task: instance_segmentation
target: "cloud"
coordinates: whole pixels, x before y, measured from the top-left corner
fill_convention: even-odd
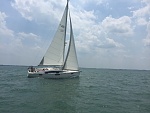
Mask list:
[[[95,20],[97,19],[94,13],[94,10],[90,11],[87,11],[83,9],[78,9],[72,6],[70,8],[71,11],[70,11],[72,19],[73,27],[75,30],[79,30],[79,31],[87,28],[88,27],[92,26],[90,25],[95,25]]]
[[[39,36],[36,35],[32,33],[27,33],[29,34],[22,32],[21,32],[17,34],[20,39],[25,40],[26,39],[32,41],[30,40],[37,41],[41,41]]]
[[[99,45],[96,47],[103,47],[107,48],[110,44],[110,40],[103,38],[105,42],[102,41],[101,36],[102,36],[106,37],[104,33],[102,32],[102,28],[100,24],[97,24],[95,20],[97,19],[97,18],[94,13],[94,9],[93,11],[87,11],[83,9],[78,9],[74,7],[70,4],[70,7],[73,25],[74,31],[76,35],[77,39],[77,47],[81,49],[78,50],[85,50],[87,51],[93,48],[94,48],[95,45]],[[62,14],[62,8],[63,10],[66,2],[65,0],[61,0],[65,3],[61,5],[56,5],[58,4],[57,1],[54,0],[48,1],[39,0],[38,2],[35,0],[23,0],[25,1],[19,0],[15,0],[12,4],[13,7],[18,10],[23,17],[30,21],[44,22],[46,22],[42,20],[45,18],[45,20],[51,18],[51,20],[56,20],[54,19],[60,20],[57,18],[61,18],[60,15],[56,15],[58,14]],[[125,25],[126,28],[122,28],[120,32],[127,33],[129,34],[130,30],[131,32],[130,26]],[[98,0],[93,1],[99,4],[103,2],[105,1],[103,0],[100,1]],[[114,46],[110,46],[109,47],[120,47],[119,44],[115,44]],[[92,2],[90,1],[81,1],[84,2]],[[128,29],[127,30],[129,31],[123,31],[124,30]],[[117,30],[120,30],[119,27]],[[86,40],[86,42],[84,41],[82,40]],[[107,46],[103,46],[106,44]],[[115,30],[117,29],[113,29]],[[40,15],[42,16],[39,16]],[[112,45],[112,42],[111,44]],[[102,46],[99,46],[100,45]]]
[[[147,30],[145,31],[147,31],[147,35],[145,39],[143,39],[143,42],[145,46],[150,46],[150,19],[149,21],[150,17],[149,19],[150,15],[150,1],[148,0],[142,0],[141,2],[143,5],[143,7],[136,10],[132,11],[133,15],[133,18],[137,21],[135,21],[137,25],[143,25],[147,26]]]
[[[76,40],[77,50],[78,48],[79,52],[84,53],[90,53],[90,54],[94,52],[96,53],[100,50],[98,49],[107,49],[116,48],[120,48],[124,47],[123,44],[120,43],[111,38],[108,38],[107,34],[104,31],[102,26],[100,25],[102,24],[97,24],[99,25],[91,25],[87,28],[86,29],[81,31],[79,35],[78,35],[76,39],[77,41]]]
[[[136,24],[139,25],[147,25],[148,21],[149,21],[150,11],[150,1],[148,0],[142,0],[141,3],[142,5],[143,3],[143,7],[140,8],[136,10],[131,11],[133,15],[132,18],[135,19]]]
[[[101,48],[117,48],[115,47],[120,48],[125,47],[120,43],[116,42],[112,39],[110,38],[106,38],[106,39],[103,43],[103,44],[98,46]]]
[[[0,37],[2,38],[6,38],[13,37],[13,31],[7,28],[5,18],[6,20],[7,16],[4,12],[0,12]]]
[[[73,26],[76,36],[76,44],[78,52],[82,53],[86,53],[97,52],[98,49],[101,48],[109,49],[112,48],[120,48],[124,47],[123,44],[119,43],[112,39],[114,38],[107,38],[109,37],[107,33],[105,32],[109,32],[111,31],[107,25],[108,25],[106,21],[108,21],[106,20],[107,19],[103,20],[103,24],[100,23],[102,22],[96,22],[98,21],[96,16],[94,12],[95,11],[86,11],[82,9],[78,10],[72,7],[73,14],[72,17]],[[122,35],[126,34],[127,35],[132,34],[132,31],[133,33],[130,23],[131,25],[131,21],[129,17],[123,17],[119,19],[119,21],[116,20],[118,19],[113,18],[113,20],[115,20],[116,24],[117,22],[120,24],[117,25],[115,26],[113,25],[114,21],[111,22],[108,24],[113,23],[111,24],[112,28],[112,33],[114,33],[113,30],[117,29],[123,31],[121,32],[114,32]],[[116,28],[118,27],[118,25],[120,26],[120,28]],[[109,21],[109,18],[108,20]],[[125,27],[122,27],[123,26]]]
[[[103,3],[104,2],[106,1],[104,0],[84,0],[80,1],[84,4],[91,3],[92,2],[93,4],[93,2],[97,4],[98,5]]]
[[[147,22],[145,18],[137,18],[136,24],[137,23],[139,25],[147,25]]]
[[[62,16],[57,14],[61,14],[63,9],[64,9],[64,5],[66,2],[67,1],[63,0],[58,1],[62,3],[63,4],[58,4],[56,0],[38,0],[38,3],[37,0],[13,0],[15,1],[11,3],[12,7],[16,9],[22,16],[24,18],[30,21],[34,21],[39,22],[48,21],[49,23],[50,19],[49,21],[49,18],[53,19],[51,21],[57,20],[57,21],[61,19],[60,18],[60,16]]]
[[[145,39],[143,39],[144,46],[150,46],[150,17],[149,19],[150,15],[150,1],[148,0],[143,0],[141,1],[140,1],[142,5],[143,6],[139,8],[139,9],[131,11],[133,15],[132,17],[132,21],[136,22],[135,23],[135,26],[139,28],[140,29],[139,27],[141,26],[145,26],[146,27],[147,25],[147,30],[144,31],[147,31],[147,35]]]
[[[13,37],[10,39],[4,40],[1,42],[0,43],[0,49],[1,53],[0,58],[1,59],[0,62],[5,64],[9,64],[24,65],[32,65],[30,64],[34,65],[38,63],[37,62],[33,62],[34,59],[37,58],[36,60],[42,56],[38,55],[40,56],[37,56],[37,53],[45,54],[43,52],[45,51],[41,51],[41,48],[45,48],[38,45],[41,45],[41,41],[38,41],[40,40],[36,38],[39,37],[32,33],[14,33],[14,37]],[[12,57],[9,57],[10,56]]]
[[[5,27],[6,22],[5,19],[7,16],[5,13],[1,12],[0,13],[0,23],[1,27]]]
[[[149,46],[150,48],[150,21],[147,25],[147,33],[148,31],[146,38],[144,39],[143,40],[145,46]]]
[[[130,18],[131,17],[125,16],[121,17],[117,19],[116,18],[112,18],[110,15],[109,17],[107,17],[102,21],[102,25],[106,32],[109,33],[115,34],[118,35],[124,35],[128,36],[129,34],[129,36],[133,34],[133,27],[131,26],[131,22],[132,22]]]
[[[143,40],[145,46],[150,46],[150,38],[147,38]],[[150,37],[150,34],[146,35]]]
[[[26,33],[22,32],[18,33],[8,28],[7,28],[6,24],[7,26],[6,18],[8,18],[8,17],[5,13],[1,12],[0,13],[0,52],[1,50],[0,58],[0,62],[6,64],[18,64],[25,65],[32,64],[31,61],[31,59],[35,59],[32,57],[35,57],[35,54],[41,50],[41,47],[39,47],[42,41],[41,41],[40,37],[33,33]]]
[[[149,10],[150,12],[150,6],[148,5],[146,5],[146,6],[134,11],[132,11],[133,13],[133,17],[143,17],[149,15],[150,14]]]

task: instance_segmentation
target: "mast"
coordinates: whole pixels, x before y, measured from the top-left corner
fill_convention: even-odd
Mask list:
[[[66,17],[65,24],[66,22],[65,27],[65,33],[64,38],[65,36],[64,40],[64,44],[63,55],[63,62],[64,64],[65,52],[65,48],[66,36],[67,27],[67,23],[68,11],[68,6],[69,0],[67,0],[66,11],[67,9],[66,13]]]

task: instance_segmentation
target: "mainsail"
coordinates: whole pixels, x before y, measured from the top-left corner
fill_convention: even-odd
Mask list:
[[[66,31],[67,23],[68,7],[68,1],[63,15],[57,30],[55,35],[51,43],[51,44],[48,49],[46,53],[42,59],[39,65],[63,65],[64,63],[64,55],[65,47]]]

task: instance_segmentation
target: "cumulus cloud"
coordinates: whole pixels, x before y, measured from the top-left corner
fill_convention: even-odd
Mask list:
[[[110,40],[106,38],[105,33],[103,32],[101,24],[97,24],[95,20],[97,19],[94,13],[94,9],[93,11],[87,11],[81,8],[78,9],[72,6],[70,2],[70,7],[73,25],[74,31],[76,35],[77,43],[77,48],[79,48],[79,50],[88,51],[94,48],[94,46],[97,47],[110,47],[120,47],[119,44],[114,42],[114,46],[108,46],[109,45],[113,45],[113,43],[110,43]],[[58,19],[56,20],[60,20],[61,16],[57,14],[62,14],[62,8],[63,10],[66,2],[67,1],[63,0],[62,1],[63,4],[58,5],[57,1],[55,0],[47,1],[39,0],[38,2],[35,0],[23,0],[25,1],[19,0],[15,0],[12,4],[12,6],[20,12],[23,17],[31,21],[33,20],[40,21],[44,21],[40,18],[44,17],[43,18],[47,19],[51,18],[51,20]],[[121,32],[125,34],[131,34],[132,32],[130,24],[130,20],[126,17],[123,18],[127,20],[119,20],[123,22],[117,25],[114,28],[110,29],[111,26],[108,26],[108,24],[104,22],[109,19],[107,19],[102,22],[105,24],[103,24],[107,31],[108,29],[116,32],[121,34]],[[100,4],[106,0],[94,0],[96,1],[91,1],[98,4]],[[85,3],[90,1],[81,1]],[[122,25],[126,25],[124,27],[120,26]],[[110,22],[109,24],[112,23],[114,22]],[[115,21],[116,23],[118,22],[116,21]],[[105,46],[106,43],[107,46]],[[41,15],[43,16],[38,16]],[[100,38],[103,37],[102,39]],[[82,41],[85,40],[87,41]]]
[[[103,20],[102,24],[103,28],[107,31],[105,32],[112,33],[113,33],[117,35],[127,35],[125,36],[130,35],[134,34],[133,33],[133,27],[131,26],[131,22],[132,22],[130,18],[131,17],[125,16],[121,17],[117,19],[116,18],[112,18],[110,15],[109,17],[107,17]]]
[[[63,9],[64,9],[64,5],[66,2],[65,0],[61,0],[58,2],[65,3],[63,4],[58,4],[56,0],[38,0],[38,3],[37,0],[13,0],[15,1],[11,3],[12,7],[16,9],[22,16],[23,17],[28,20],[31,21],[35,20],[33,21],[41,22],[46,20],[47,22],[49,19],[50,18],[54,20],[52,21],[56,20],[60,20],[60,17],[60,16],[62,16],[57,14],[61,14]]]
[[[149,21],[150,11],[150,1],[148,0],[142,0],[141,3],[142,5],[143,3],[143,7],[140,8],[136,10],[130,11],[133,13],[133,17],[135,20],[137,25],[147,25],[148,21]]]
[[[81,9],[79,9],[79,10],[73,7],[71,7],[71,11],[72,17],[73,26],[75,33],[77,50],[80,52],[89,53],[87,52],[95,51],[100,48],[122,48],[123,46],[123,44],[119,43],[112,39],[114,38],[107,38],[109,37],[107,33],[105,32],[110,32],[107,28],[106,26],[110,23],[104,22],[107,20],[103,20],[104,24],[100,24],[102,23],[99,21],[100,22],[96,22],[98,21],[96,16],[94,10],[92,11],[88,11]],[[118,21],[116,21],[115,17],[114,19],[116,23],[118,22],[118,23],[120,26],[120,28],[116,28],[118,27],[118,25],[115,26],[114,27],[112,23],[112,30],[118,29],[119,31],[120,29],[124,32],[122,34],[121,32],[117,32],[118,34],[120,33],[120,35],[128,34],[128,35],[133,33],[132,29],[130,25],[131,23],[131,21],[129,17],[123,17]],[[123,25],[124,27],[121,26]],[[102,25],[106,25],[104,26]]]
[[[108,32],[119,34],[120,36],[123,35],[131,35],[133,32],[131,25],[131,21],[129,17],[122,17],[118,19],[113,18],[109,17],[103,20],[102,25],[101,22],[96,22],[96,18],[97,19],[94,13],[94,11],[86,11],[84,10],[76,11],[77,10],[73,11],[73,26],[75,31],[76,37],[76,43],[77,49],[78,51],[83,53],[96,52],[100,48],[110,49],[111,48],[120,48],[124,47],[124,45],[116,41],[112,38],[107,38],[109,37],[107,33]]]
[[[134,11],[133,12],[133,17],[143,17],[149,15],[150,14],[149,10],[150,12],[150,6],[148,5],[146,5],[146,6]]]
[[[89,53],[94,52],[98,53],[96,52],[100,49],[107,49],[116,48],[120,48],[124,47],[123,44],[120,43],[116,41],[112,38],[108,38],[107,34],[104,31],[102,26],[100,25],[102,24],[97,24],[99,25],[92,25],[85,30],[82,30],[79,35],[78,35],[76,39],[78,40],[76,42],[77,48],[79,51],[80,52]]]
[[[150,26],[149,28],[150,24],[149,25],[150,21],[149,23],[150,17],[149,19],[150,15],[150,0],[144,0],[140,1],[142,5],[142,7],[138,8],[140,9],[134,10],[131,11],[133,15],[132,18],[135,23],[136,28],[137,27],[144,26],[146,27],[147,25],[147,30],[144,30],[148,32],[147,33],[146,39],[145,37],[143,40],[145,46],[150,46]]]

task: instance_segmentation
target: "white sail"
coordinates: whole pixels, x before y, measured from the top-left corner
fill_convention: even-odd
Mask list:
[[[51,44],[48,49],[46,53],[42,59],[39,65],[63,65],[64,61],[64,53],[65,45],[66,31],[67,23],[68,7],[68,1],[63,15],[57,30],[55,35],[51,43]]]
[[[63,69],[72,70],[78,70],[78,64],[76,52],[74,38],[72,27],[71,16],[70,19],[70,40],[67,54],[66,59],[64,64]]]

